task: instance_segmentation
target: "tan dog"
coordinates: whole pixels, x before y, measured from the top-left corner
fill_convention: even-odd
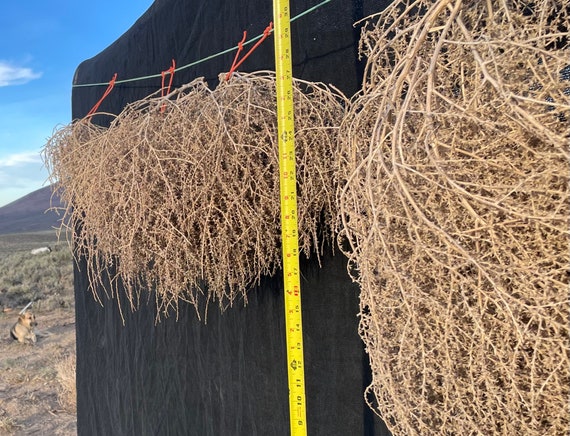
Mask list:
[[[20,314],[17,322],[15,323],[10,332],[11,336],[14,340],[17,340],[21,343],[28,343],[35,344],[37,340],[34,328],[37,324],[34,313],[30,310],[26,310],[24,313]]]

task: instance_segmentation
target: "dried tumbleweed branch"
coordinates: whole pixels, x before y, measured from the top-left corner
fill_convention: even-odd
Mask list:
[[[396,1],[377,17],[370,17],[361,40],[361,49],[368,59],[363,93],[354,101],[340,130],[344,144],[341,172],[345,185],[338,193],[342,220],[341,245],[350,258],[351,272],[361,286],[361,334],[372,362],[373,380],[366,397],[396,435],[568,435],[569,427],[570,351],[569,339],[569,258],[570,22],[568,2],[547,1],[424,1]]]
[[[74,252],[87,258],[92,290],[103,289],[112,295],[119,283],[124,286],[131,305],[136,306],[140,288],[150,286],[156,290],[156,300],[162,313],[177,305],[179,298],[200,308],[205,300],[214,298],[223,309],[258,282],[262,276],[274,274],[281,265],[279,183],[275,81],[272,73],[236,74],[213,90],[200,78],[163,98],[150,97],[129,105],[105,130],[83,119],[57,131],[45,148],[46,161],[68,207],[66,221],[73,234]],[[335,159],[338,154],[338,127],[344,115],[344,97],[324,86],[296,80],[294,84],[300,248],[307,256],[312,252],[321,253],[323,241],[331,240],[335,216]],[[111,275],[110,285],[101,278]]]

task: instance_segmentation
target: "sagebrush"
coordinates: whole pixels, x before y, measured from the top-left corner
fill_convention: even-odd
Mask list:
[[[0,257],[0,306],[7,308],[21,308],[33,300],[35,310],[48,310],[60,307],[74,307],[73,297],[74,293],[73,284],[73,255],[66,244],[57,244],[51,253],[38,255],[31,255],[29,251],[11,253]]]

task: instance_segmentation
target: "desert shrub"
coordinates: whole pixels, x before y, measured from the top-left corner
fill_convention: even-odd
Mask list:
[[[271,276],[280,266],[280,205],[275,80],[273,74],[261,72],[254,74],[235,74],[229,82],[222,80],[214,90],[199,78],[165,98],[152,96],[127,106],[106,129],[92,125],[88,120],[78,121],[57,132],[46,146],[46,160],[54,181],[62,191],[62,200],[69,206],[66,212],[76,255],[85,256],[92,289],[97,297],[101,289],[113,296],[119,277],[133,308],[137,305],[139,288],[154,287],[157,305],[165,315],[181,299],[199,308],[202,301],[215,299],[223,310],[264,276]],[[320,254],[323,244],[332,239],[335,216],[335,162],[338,146],[338,127],[344,115],[343,97],[325,86],[296,80],[294,84],[298,195],[299,247],[307,255]],[[101,279],[106,276],[112,277],[110,285]]]
[[[56,366],[57,376],[57,380],[59,384],[58,393],[58,400],[63,409],[69,413],[75,414],[77,407],[76,382],[76,357],[74,353],[57,362]]]
[[[25,252],[15,253],[0,258],[0,305],[16,308],[26,305],[30,301],[36,302],[36,310],[40,307],[47,309],[64,306],[66,307],[73,306],[73,258],[70,249],[63,249],[48,254],[35,256]]]
[[[565,2],[527,1],[396,1],[377,17],[370,17],[361,40],[361,49],[368,58],[363,92],[353,103],[342,126],[343,154],[341,173],[346,183],[338,194],[343,225],[341,245],[350,258],[351,272],[361,287],[361,333],[371,360],[373,379],[367,393],[369,404],[385,419],[394,434],[410,435],[443,434],[566,435],[569,430],[568,402],[570,385],[569,302],[569,193],[570,83],[569,8]]]

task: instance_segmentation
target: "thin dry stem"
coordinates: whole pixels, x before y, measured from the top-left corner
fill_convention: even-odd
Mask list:
[[[102,290],[112,297],[123,286],[132,308],[136,308],[141,297],[140,288],[154,287],[156,300],[162,315],[176,309],[179,298],[194,305],[200,316],[205,300],[216,299],[223,310],[261,281],[261,277],[273,275],[281,266],[280,239],[279,173],[275,82],[273,73],[262,72],[254,74],[234,74],[229,82],[223,81],[212,91],[201,78],[163,98],[153,96],[129,105],[105,130],[82,119],[58,131],[48,143],[44,152],[52,178],[62,190],[62,198],[68,206],[66,223],[72,232],[75,254],[86,257],[91,290],[100,302]],[[299,247],[308,256],[312,251],[319,256],[322,248],[317,242],[331,239],[336,215],[335,190],[335,160],[338,153],[338,127],[344,115],[343,97],[324,86],[296,80],[294,93],[299,207]]]
[[[569,7],[563,2],[434,1],[396,1],[381,14],[369,19],[361,40],[361,49],[368,58],[363,91],[353,102],[340,130],[343,147],[339,174],[340,243],[350,260],[350,272],[361,287],[361,333],[371,360],[373,381],[365,396],[396,435],[568,434],[570,382],[569,304],[570,180],[569,174],[570,102],[570,62]]]

